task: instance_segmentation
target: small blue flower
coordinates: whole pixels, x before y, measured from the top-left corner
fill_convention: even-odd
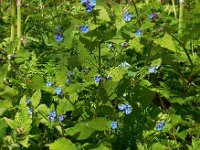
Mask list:
[[[51,111],[49,114],[49,116],[56,117],[56,111]]]
[[[123,17],[126,22],[130,21],[132,19],[132,15],[127,11],[126,11]]]
[[[49,80],[46,84],[46,86],[52,86],[52,82],[50,81]]]
[[[70,72],[66,75],[69,77],[74,76],[74,73],[72,72]]]
[[[110,126],[112,129],[116,129],[118,127],[118,123],[116,121],[112,121],[110,125]]]
[[[122,104],[118,105],[119,110],[123,110],[121,111],[125,110],[126,106],[125,104]]]
[[[139,28],[136,32],[137,37],[138,36],[141,36],[142,34],[142,30]]]
[[[122,62],[117,66],[122,67],[129,67],[131,65],[125,61],[123,62]]]
[[[149,67],[148,70],[149,73],[153,73],[158,70],[158,66],[156,65],[153,66],[155,67]]]
[[[91,12],[93,9],[93,7],[90,3],[86,5],[86,10],[87,12]]]
[[[109,74],[108,76],[107,74],[106,79],[111,79],[112,78]]]
[[[64,118],[63,115],[58,115],[58,119],[59,121],[63,121]]]
[[[31,115],[32,115],[33,111],[31,108],[28,108],[28,114]]]
[[[129,114],[131,113],[132,107],[131,105],[127,104],[121,104],[119,105],[118,106],[119,110],[124,111],[124,113],[128,115]]]
[[[94,79],[96,82],[100,82],[102,80],[100,76],[101,75],[96,75],[95,74]]]
[[[62,93],[62,88],[58,87],[55,89],[55,93],[58,95]]]
[[[96,4],[96,0],[90,0],[89,3],[93,8]]]
[[[129,43],[127,42],[122,42],[121,45],[123,47],[128,47],[129,45]]]
[[[156,17],[156,13],[151,13],[150,15],[149,13],[149,18],[152,19],[154,19]]]
[[[108,46],[110,48],[114,47],[113,46],[113,43],[109,43]]]
[[[63,39],[63,37],[61,33],[57,33],[55,37],[55,38],[57,42],[61,42]]]
[[[156,128],[158,131],[162,130],[164,125],[165,125],[166,121],[164,120],[161,121],[156,124]]]
[[[86,25],[82,25],[81,24],[80,29],[83,33],[87,33],[89,30],[88,26]]]
[[[28,100],[27,98],[26,103],[28,106],[31,102],[31,100],[29,99]]]
[[[66,79],[66,84],[69,85],[70,83],[70,79]]]

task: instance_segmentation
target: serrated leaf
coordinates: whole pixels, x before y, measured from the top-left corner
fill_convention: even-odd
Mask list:
[[[13,129],[14,129],[18,128],[18,124],[14,121],[5,117],[4,118],[5,120],[9,126]]]
[[[66,150],[77,150],[77,149],[76,145],[72,143],[69,139],[65,138],[61,138],[57,140],[53,143],[48,145],[50,149],[51,150],[57,150],[61,149]]]
[[[31,98],[31,102],[34,107],[37,107],[39,105],[41,97],[41,90],[37,90],[32,96]]]
[[[154,39],[154,43],[161,46],[161,47],[166,48],[169,50],[174,51],[172,52],[176,52],[176,49],[175,44],[172,38],[169,34],[165,33],[164,37],[156,39]]]

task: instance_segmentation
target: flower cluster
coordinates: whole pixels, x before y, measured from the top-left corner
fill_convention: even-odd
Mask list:
[[[116,129],[118,127],[118,123],[116,121],[112,121],[110,125],[111,129]]]
[[[118,106],[119,110],[124,111],[125,114],[130,114],[132,109],[132,106],[128,104],[121,104]]]
[[[152,13],[150,14],[149,15],[149,19],[153,19],[156,18],[157,14],[158,13]]]
[[[70,80],[74,77],[74,72],[69,72],[67,75],[66,84],[69,85],[70,84]]]
[[[59,28],[56,29],[56,34],[55,39],[57,42],[61,42],[63,39],[63,35],[61,33],[61,29]]]
[[[33,109],[29,107],[28,108],[28,114],[31,115],[33,114]],[[26,100],[26,105],[30,105],[29,106],[31,105],[31,100],[29,99]]]
[[[52,86],[52,81],[48,81],[46,84],[46,86]]]
[[[87,12],[91,12],[96,5],[96,0],[81,0],[82,4],[84,4]]]
[[[166,122],[167,121],[163,120],[161,121],[156,124],[156,128],[158,131],[162,130],[162,129]]]
[[[158,66],[156,65],[152,66],[154,67],[149,67],[148,70],[149,73],[153,73],[158,70]]]
[[[52,122],[55,120],[56,116],[56,111],[51,111],[49,114],[48,119]],[[59,114],[57,117],[59,121],[62,121],[64,119],[63,115]]]

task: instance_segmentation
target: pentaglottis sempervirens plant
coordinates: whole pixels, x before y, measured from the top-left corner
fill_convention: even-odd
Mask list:
[[[199,26],[200,4],[199,0],[161,1],[111,0],[61,0],[55,1],[49,0],[43,1],[39,0],[31,1],[12,0],[8,1],[0,1],[0,91],[0,148],[4,150],[11,149],[48,149],[55,150],[62,149],[66,150],[89,149],[137,149],[142,150],[146,149],[173,150],[197,150],[200,146],[200,118],[200,89],[199,82],[200,50],[199,37],[200,33]]]

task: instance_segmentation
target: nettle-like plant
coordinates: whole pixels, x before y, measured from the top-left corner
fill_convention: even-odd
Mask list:
[[[25,1],[17,0],[13,0],[9,2],[1,1],[0,20],[1,24],[0,49],[0,149],[68,149],[72,150],[79,149],[153,149],[186,149],[195,150],[200,147],[199,104],[200,95],[199,76],[200,55],[198,51],[200,47],[199,40],[199,14],[200,4],[198,0],[186,1],[169,1],[101,0],[45,0]]]

